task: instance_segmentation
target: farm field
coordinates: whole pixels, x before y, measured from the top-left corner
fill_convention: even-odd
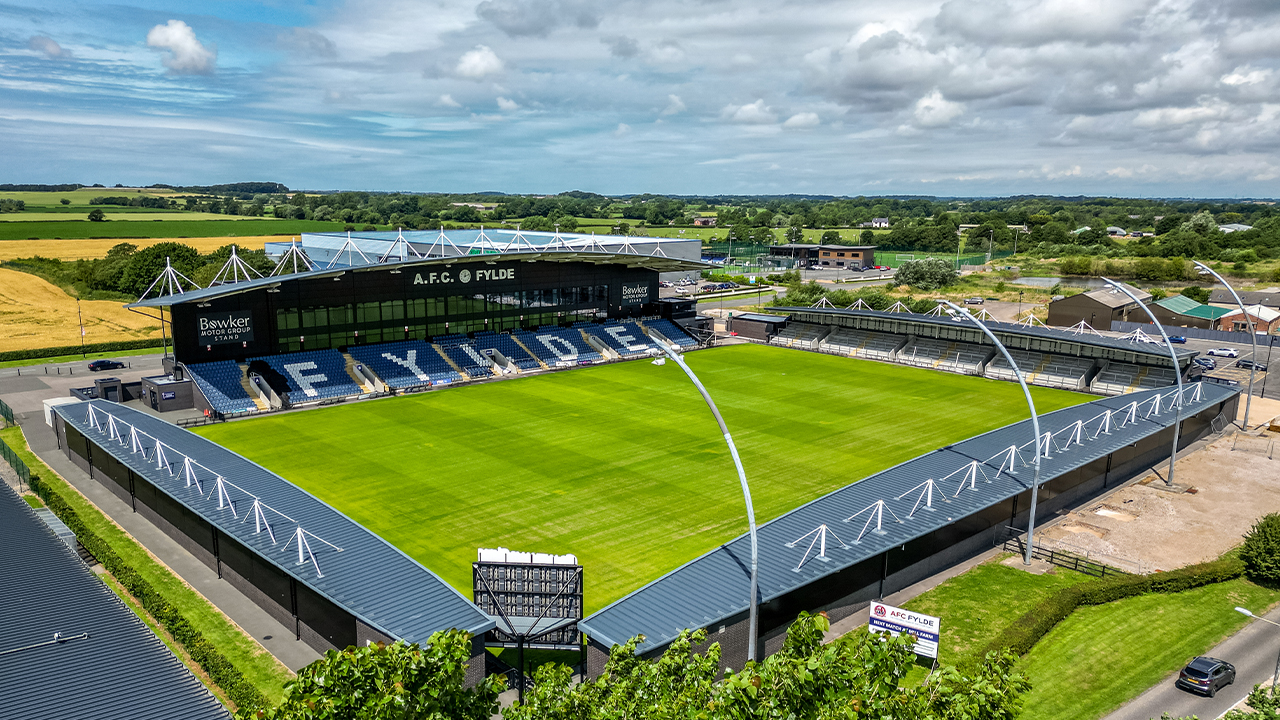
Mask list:
[[[91,222],[87,220],[64,220],[35,222],[19,221],[0,222],[0,240],[38,239],[111,238],[159,238],[260,236],[274,234],[285,235],[306,232],[338,231],[345,227],[345,223],[301,220],[246,218],[235,220],[211,220],[165,219],[144,221],[118,220],[107,222]],[[189,214],[177,215],[165,215],[180,218]],[[227,218],[222,215],[213,217]]]
[[[114,208],[110,206],[96,206],[88,209],[82,207],[67,211],[51,210],[28,211],[20,213],[0,213],[0,222],[56,222],[83,221],[88,223],[87,214],[90,209],[102,209],[108,222],[112,222],[197,221],[205,221],[216,220],[226,222],[229,216],[222,214],[141,208]],[[287,222],[276,218],[251,218],[255,220],[268,220],[274,222]],[[97,226],[103,223],[90,223]]]
[[[736,474],[713,418],[677,366],[630,362],[201,427],[197,432],[281,474],[394,544],[469,596],[476,548],[501,545],[518,550],[576,554],[584,565],[588,613],[743,532],[745,524]],[[1021,419],[1026,407],[1018,386],[984,379],[765,346],[739,345],[690,353],[689,362],[716,399],[741,453],[760,523],[858,479],[930,450]],[[1044,412],[1090,400],[1090,396],[1034,387],[1038,407]]]
[[[79,321],[76,300],[54,285],[32,274],[0,268],[0,352],[32,348],[76,345],[80,343]],[[82,301],[79,309],[83,314],[86,343],[161,337],[159,321],[124,309],[120,301]]]
[[[112,246],[122,242],[132,243],[140,249],[164,242],[177,242],[193,247],[204,255],[227,244],[234,243],[243,248],[261,250],[266,242],[288,242],[291,236],[260,235],[256,236],[224,237],[162,237],[146,239],[122,239],[118,238],[98,239],[16,240],[0,241],[0,262],[36,256],[65,260],[93,259],[105,257]]]
[[[140,188],[88,187],[63,192],[45,191],[0,191],[0,199],[20,200],[29,205],[60,205],[60,200],[66,198],[74,205],[88,206],[91,200],[96,197],[113,196],[174,197],[184,194],[161,188],[148,189]]]

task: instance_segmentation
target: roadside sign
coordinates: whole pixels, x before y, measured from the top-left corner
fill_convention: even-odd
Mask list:
[[[940,618],[921,614],[873,601],[870,605],[869,624],[872,631],[883,632],[895,637],[904,632],[916,638],[914,650],[918,655],[935,659],[938,655],[938,647],[940,631]]]

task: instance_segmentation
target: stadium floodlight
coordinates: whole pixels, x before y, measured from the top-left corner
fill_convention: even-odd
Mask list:
[[[1035,522],[1041,473],[1041,454],[1040,447],[1041,437],[1038,416],[1034,403],[1022,372],[1005,346],[982,321],[949,300],[942,300],[950,309],[950,315],[959,320],[967,319],[973,322],[998,348],[1013,371],[1023,391],[1031,416],[1035,447],[1034,474],[1031,490],[1031,507],[1029,513],[1027,539],[1023,565],[1030,565],[1032,560]]]
[[[1158,320],[1147,305],[1140,300],[1127,286],[1102,276],[1106,288],[1120,291],[1141,307],[1158,329],[1170,356],[1177,385],[1177,395],[1174,402],[1175,414],[1173,429],[1173,441],[1169,464],[1168,476],[1165,480],[1166,486],[1172,486],[1174,482],[1175,464],[1180,434],[1181,412],[1183,401],[1183,388],[1182,377],[1176,353],[1172,343],[1162,324]]]
[[[751,495],[745,472],[730,433],[717,407],[707,391],[698,378],[671,346],[651,334],[650,340],[683,370],[700,393],[719,426],[729,450],[737,471],[746,507],[751,549],[750,589],[748,643],[748,660],[757,661],[756,648],[758,621],[758,549],[756,524]]]
[[[1246,406],[1243,421],[1243,429],[1247,432],[1249,428],[1249,419],[1254,385],[1256,362],[1258,357],[1257,344],[1257,335],[1253,321],[1241,299],[1237,293],[1227,281],[1218,273],[1200,261],[1192,261],[1199,268],[1198,275],[1211,275],[1224,285],[1235,300],[1244,318],[1248,332],[1250,336],[1253,348],[1252,359],[1250,366],[1248,392],[1246,396]]]

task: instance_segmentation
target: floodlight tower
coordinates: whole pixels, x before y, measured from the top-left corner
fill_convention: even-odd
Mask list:
[[[1175,350],[1163,326],[1148,307],[1125,285],[1102,277],[1107,289],[1116,289],[1122,292],[1141,307],[1160,332],[1170,356],[1174,371],[1178,390],[1174,405],[1175,409],[1175,417],[1173,439],[1173,445],[1170,458],[1168,476],[1165,482],[1167,486],[1172,486],[1174,482],[1175,464],[1180,434],[1181,414],[1183,399],[1183,386],[1181,372]]]
[[[1238,294],[1220,274],[1199,261],[1192,261],[1199,268],[1198,273],[1202,275],[1211,275],[1224,285],[1236,301],[1244,317],[1253,347],[1252,360],[1250,368],[1248,392],[1246,398],[1246,407],[1243,422],[1243,429],[1247,432],[1249,428],[1249,418],[1254,384],[1255,370],[1258,358],[1255,326],[1246,308]]]
[[[1037,412],[1023,374],[1005,346],[990,330],[983,322],[969,312],[946,299],[939,301],[950,308],[948,312],[952,317],[960,320],[967,319],[973,322],[998,348],[1013,371],[1023,391],[1030,413],[1033,432],[1035,436],[1034,449],[1035,456],[1034,465],[1034,475],[1032,484],[1027,539],[1024,558],[1024,565],[1031,565],[1038,495],[1041,473],[1041,438]]]
[[[753,661],[757,660],[756,649],[758,618],[758,548],[755,518],[750,490],[741,461],[729,431],[716,405],[700,381],[683,359],[670,345],[650,335],[650,340],[654,343],[673,361],[682,369],[700,393],[718,424],[736,468],[745,502],[749,531],[751,550],[750,596],[749,611],[748,660]]]

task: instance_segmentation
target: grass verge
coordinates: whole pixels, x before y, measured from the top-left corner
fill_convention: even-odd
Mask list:
[[[1193,657],[1201,654],[1238,630],[1250,620],[1231,609],[1238,605],[1260,613],[1280,601],[1280,591],[1265,588],[1240,578],[1179,593],[1143,595],[1096,606],[1081,607],[1042,638],[1017,666],[1033,683],[1026,699],[1022,720],[1090,720],[1098,718],[1168,677]]]
[[[977,566],[904,603],[906,609],[940,617],[942,621],[942,638],[939,661],[943,664],[958,664],[983,650],[1000,631],[1029,611],[1036,604],[1065,587],[1092,580],[1090,576],[1060,568],[1038,575],[1001,564],[1001,558]]]
[[[0,368],[22,367],[80,362],[90,362],[97,359],[107,358],[134,357],[150,354],[159,355],[161,349],[158,345],[152,352],[145,349],[139,349],[105,352],[93,352],[87,353],[83,356],[78,354],[0,362]],[[89,375],[87,367],[84,372]]]
[[[207,600],[174,574],[74,488],[59,477],[30,450],[19,426],[0,429],[0,436],[42,480],[64,498],[86,526],[101,539],[175,608],[255,687],[273,703],[278,703],[283,696],[283,684],[294,675],[280,662]]]

